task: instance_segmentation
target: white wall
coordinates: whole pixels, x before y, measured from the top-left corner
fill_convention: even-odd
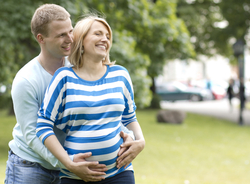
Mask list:
[[[164,70],[163,75],[159,76],[157,80],[157,82],[163,82],[176,80],[186,82],[189,80],[212,79],[210,80],[222,80],[227,82],[230,78],[237,78],[237,75],[232,69],[227,58],[223,58],[222,56],[217,56],[212,58],[208,58],[204,56],[200,58],[200,61],[196,61],[190,60],[189,61],[177,60],[177,59],[167,63],[164,67],[163,70]],[[250,78],[250,73],[248,73],[248,74]],[[248,68],[250,68],[249,65]]]

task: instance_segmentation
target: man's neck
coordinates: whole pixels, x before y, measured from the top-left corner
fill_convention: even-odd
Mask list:
[[[65,59],[64,57],[60,59],[55,58],[51,58],[45,57],[41,54],[38,56],[38,60],[41,65],[46,71],[52,75],[54,75],[55,71],[59,68],[63,66],[64,66]]]

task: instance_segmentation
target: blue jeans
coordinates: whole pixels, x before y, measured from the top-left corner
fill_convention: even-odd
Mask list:
[[[61,181],[62,184],[135,184],[134,173],[133,171],[124,171],[114,176],[98,182],[85,182],[82,180],[77,180],[66,178],[62,178]]]
[[[4,183],[7,184],[35,184],[60,184],[59,171],[53,170],[49,170],[41,166],[40,164],[28,161],[23,159],[16,155],[11,151],[9,151],[8,159],[7,163],[6,172],[6,177]]]

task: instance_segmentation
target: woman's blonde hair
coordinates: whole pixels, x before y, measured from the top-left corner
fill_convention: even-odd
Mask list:
[[[55,20],[68,20],[66,19],[70,18],[70,14],[62,7],[58,5],[54,4],[45,4],[43,5],[42,5],[38,8],[36,10],[32,18],[31,23],[31,31],[35,37],[40,33],[41,34],[45,36],[48,36],[48,24]]]
[[[110,62],[109,53],[110,49],[112,45],[112,31],[109,25],[104,18],[101,18],[95,15],[89,15],[78,21],[73,30],[73,42],[71,46],[71,52],[68,58],[71,64],[77,68],[81,68],[83,65],[83,61],[82,57],[84,53],[82,54],[83,45],[83,41],[88,33],[92,25],[95,21],[98,21],[102,23],[107,27],[109,34],[110,46],[108,52],[108,53],[104,59],[103,60],[103,64],[111,65],[115,63],[114,62]]]

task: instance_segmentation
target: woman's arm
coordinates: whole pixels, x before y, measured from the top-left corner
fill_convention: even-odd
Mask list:
[[[133,122],[127,125],[127,127],[128,129],[133,131],[135,138],[135,140],[140,140],[144,142],[145,143],[144,137],[140,126],[138,122]]]

